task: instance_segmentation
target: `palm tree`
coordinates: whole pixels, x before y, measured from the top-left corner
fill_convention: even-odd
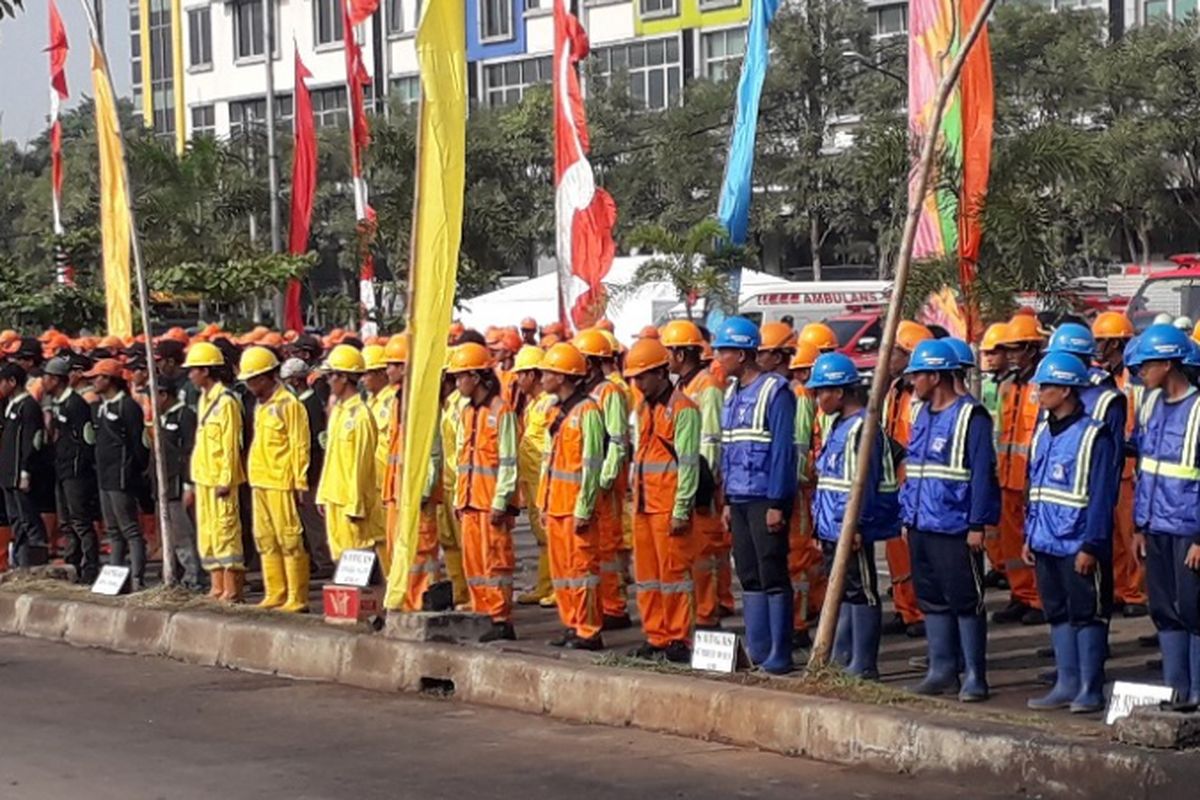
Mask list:
[[[670,283],[685,306],[687,319],[692,319],[694,306],[703,298],[707,308],[720,308],[731,313],[736,312],[737,294],[732,276],[733,271],[749,264],[751,257],[747,247],[728,244],[728,233],[720,223],[713,219],[705,219],[681,233],[657,224],[640,225],[627,238],[626,245],[655,253],[639,267],[626,286],[621,287],[614,298],[617,302],[651,284]]]

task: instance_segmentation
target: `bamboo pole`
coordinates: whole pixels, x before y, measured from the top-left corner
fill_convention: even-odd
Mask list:
[[[880,411],[888,386],[887,365],[890,359],[910,271],[917,224],[921,211],[921,203],[910,201],[880,348],[877,368],[873,377],[862,434],[857,453],[858,464],[869,465],[880,424]],[[847,502],[816,637],[808,665],[811,670],[827,665],[832,646],[845,578],[860,514],[866,479],[870,471],[863,467],[855,476]],[[983,29],[997,0],[985,0],[938,89],[934,111],[918,164],[916,198],[923,198],[927,192],[938,139],[937,133],[950,95],[958,82],[966,59]]]
[[[148,291],[139,238],[129,171],[125,153],[125,139],[118,115],[114,121],[122,152],[122,170],[125,184],[130,226],[130,238],[148,369],[152,431],[151,441],[156,479],[156,509],[163,559],[162,576],[164,584],[169,586],[174,583],[173,547],[167,513],[168,508],[166,470],[160,432],[160,416],[158,408],[158,379],[154,363],[153,340],[150,324]],[[106,52],[100,39],[96,20],[89,0],[80,0],[86,14],[93,43],[98,51],[104,66],[104,77],[112,97],[116,97]],[[142,40],[143,54],[147,53],[148,41]],[[149,96],[150,86],[144,85],[144,98]]]

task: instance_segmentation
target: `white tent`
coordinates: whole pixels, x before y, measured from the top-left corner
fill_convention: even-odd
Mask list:
[[[524,317],[532,317],[541,324],[558,319],[557,274],[550,273],[467,300],[456,317],[467,326],[482,331],[488,327],[517,325]],[[660,323],[668,317],[672,308],[680,304],[678,295],[669,283],[655,283],[647,286],[611,305],[607,315],[614,324],[616,338],[624,342],[630,342],[645,325]],[[616,257],[604,284],[614,288],[626,285],[638,268],[649,256]],[[743,270],[740,301],[761,291],[764,285],[785,284],[779,277],[751,270]]]

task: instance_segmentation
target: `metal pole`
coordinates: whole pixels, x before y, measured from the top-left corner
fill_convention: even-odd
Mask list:
[[[847,502],[816,637],[809,661],[809,669],[819,668],[827,664],[834,636],[847,568],[853,547],[852,541],[858,525],[865,485],[870,470],[863,468],[855,476]],[[934,111],[918,165],[916,197],[921,198],[927,192],[938,139],[937,133],[950,95],[957,83],[967,56],[984,27],[997,0],[985,0],[951,65],[939,86]],[[879,353],[879,365],[886,365],[890,359],[910,271],[917,223],[921,212],[921,203],[911,203],[907,216]],[[857,453],[858,464],[869,465],[880,424],[879,419],[882,402],[888,388],[887,369],[880,368],[874,372],[863,430]]]
[[[262,0],[264,19],[265,75],[268,172],[269,197],[270,244],[272,253],[279,253],[281,249],[279,194],[278,157],[275,136],[276,131],[273,56],[275,44],[274,22],[272,8],[272,0]]]
[[[105,42],[104,27],[104,11],[103,4],[104,0],[94,0],[93,10],[94,18],[94,26],[93,30],[102,51],[103,51]],[[141,47],[148,47],[144,42]]]
[[[150,324],[148,291],[137,228],[133,196],[128,167],[124,154],[125,145],[123,131],[118,117],[113,120],[121,147],[121,164],[125,183],[130,225],[130,239],[133,258],[148,369],[152,429],[155,434],[151,437],[156,483],[156,507],[163,557],[162,575],[164,584],[169,586],[174,583],[172,531],[168,521],[167,476],[160,430],[160,415],[158,407],[158,384],[157,371],[154,366],[153,338]],[[116,97],[112,82],[107,56],[98,37],[97,22],[88,0],[80,0],[86,14],[94,43],[104,67],[104,77],[112,97]]]

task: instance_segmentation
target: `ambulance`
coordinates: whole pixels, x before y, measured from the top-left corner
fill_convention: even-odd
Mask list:
[[[796,329],[808,323],[824,321],[849,313],[861,313],[884,308],[889,300],[892,283],[885,281],[824,281],[820,282],[784,282],[753,287],[753,293],[743,296],[739,304],[740,313],[760,325],[764,322],[777,321],[789,316]]]

